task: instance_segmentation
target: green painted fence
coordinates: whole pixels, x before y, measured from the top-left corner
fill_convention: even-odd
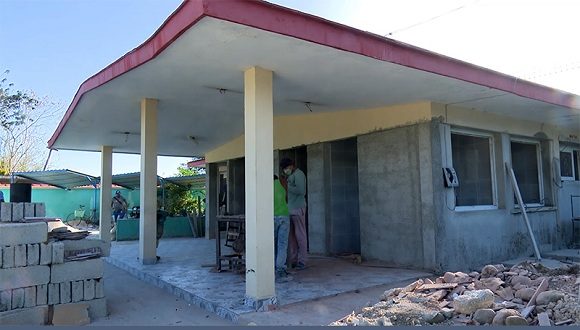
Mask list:
[[[188,217],[167,217],[167,218],[164,224],[164,228],[163,237],[193,237],[193,235]],[[134,240],[139,240],[139,219],[124,219],[117,221],[116,239],[119,241]]]
[[[62,219],[66,219],[68,215],[74,212],[74,210],[79,208],[79,205],[84,205],[87,215],[94,207],[99,213],[99,203],[100,189],[88,188],[78,188],[67,190],[49,187],[37,187],[33,186],[32,190],[31,201],[45,203],[47,217],[57,217]],[[129,209],[134,206],[139,204],[139,190],[118,189],[125,198],[129,205]],[[10,201],[10,191],[9,187],[2,187],[6,202]],[[113,189],[111,197],[112,198],[116,190]],[[95,205],[95,197],[96,199],[96,208]]]

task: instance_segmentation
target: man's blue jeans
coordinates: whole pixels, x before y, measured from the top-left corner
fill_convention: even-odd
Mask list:
[[[118,219],[123,219],[125,216],[125,211],[123,210],[114,210],[113,213],[115,224],[116,224]]]
[[[288,246],[289,228],[289,216],[274,216],[274,233],[275,255],[275,267],[277,272],[281,272],[286,270],[287,250]]]

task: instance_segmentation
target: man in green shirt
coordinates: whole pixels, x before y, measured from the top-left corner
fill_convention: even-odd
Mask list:
[[[277,175],[274,175],[274,216],[275,262],[276,278],[277,280],[290,279],[286,270],[286,264],[288,243],[289,231],[289,213],[286,201],[286,192],[279,180]]]
[[[299,169],[295,167],[294,161],[288,158],[285,158],[280,161],[280,166],[287,177],[288,201],[288,207],[290,216],[289,255],[290,262],[294,265],[297,270],[301,270],[306,268],[307,250],[307,237],[305,220],[306,216],[306,178],[304,173]]]

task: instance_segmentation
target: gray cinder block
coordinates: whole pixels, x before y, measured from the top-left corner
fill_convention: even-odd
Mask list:
[[[71,298],[72,302],[78,302],[83,300],[84,298],[84,281],[73,281],[72,284],[72,296]]]
[[[95,280],[95,298],[101,298],[105,297],[104,286],[104,279],[102,278],[100,278]]]
[[[2,268],[13,268],[14,266],[14,252],[15,254],[14,246],[6,246],[2,248],[3,260]]]
[[[24,203],[11,203],[12,205],[12,220],[10,221],[19,221],[23,219],[24,217]]]
[[[106,298],[102,298],[98,299],[95,299],[90,301],[86,301],[83,303],[88,303],[89,305],[89,315],[91,319],[99,318],[100,317],[104,317],[108,315],[108,311],[107,307]]]
[[[88,311],[89,305],[85,303],[69,303],[65,304],[59,304],[54,306],[52,316],[51,324],[55,326],[80,326],[89,324],[90,320]]]
[[[46,217],[46,207],[44,203],[35,203],[35,216],[38,217]]]
[[[12,220],[12,207],[11,203],[0,203],[0,222],[11,222]]]
[[[49,283],[50,277],[50,266],[28,266],[30,267],[14,268],[0,269],[0,291],[8,289],[21,288]]]
[[[16,309],[23,308],[24,306],[24,289],[22,288],[12,289],[12,309]]]
[[[72,303],[75,304],[88,304],[89,308],[88,307],[89,315],[89,316],[92,320],[96,318],[104,317],[108,315],[108,309],[107,307],[106,298],[101,298],[99,299],[95,299],[78,303]]]
[[[24,205],[24,217],[34,217],[35,215],[35,207],[34,203],[23,203]]]
[[[93,238],[86,238],[79,240],[66,240],[62,241],[64,245],[65,252],[69,251],[78,250],[85,250],[97,247],[101,249],[102,253],[102,256],[110,256],[110,250],[111,244],[104,241],[104,240]]]
[[[60,287],[59,283],[49,283],[48,286],[48,305],[52,305],[61,303],[60,302]]]
[[[12,299],[12,295],[11,290],[3,290],[5,291],[0,291],[0,312],[8,311],[12,309],[11,304]]]
[[[95,299],[95,284],[93,279],[89,279],[84,281],[84,300],[90,300]]]
[[[46,305],[48,301],[48,287],[47,283],[42,285],[37,285],[36,288],[36,304],[39,305]]]
[[[0,223],[0,245],[7,246],[26,244],[33,244],[47,241],[48,233],[48,225],[44,222],[37,222],[33,223]]]
[[[99,278],[103,277],[103,261],[100,259],[92,259],[80,261],[74,261],[61,264],[53,264],[51,267],[51,281],[52,283],[90,279]]]
[[[27,264],[27,256],[26,245],[16,245],[14,248],[15,253],[14,254],[14,259],[15,261],[14,266],[17,267],[25,267]]]
[[[35,265],[39,265],[40,263],[40,245],[38,244],[28,244],[27,247],[27,265],[30,266]]]
[[[71,282],[62,282],[64,283],[60,283],[60,302],[61,304],[66,303],[70,303],[71,301]]]
[[[64,244],[61,242],[54,242],[49,244],[53,245],[52,246],[52,264],[60,264],[64,263]]]
[[[46,325],[48,322],[48,306],[36,306],[36,307],[14,310],[0,313],[0,325]]]
[[[40,265],[48,265],[52,263],[52,244],[39,243],[40,255]]]
[[[32,286],[30,287],[24,288],[24,307],[27,308],[36,306],[37,300],[36,294],[37,292],[36,286]]]

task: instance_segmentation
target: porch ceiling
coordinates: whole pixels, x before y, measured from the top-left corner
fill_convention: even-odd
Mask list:
[[[304,114],[310,112],[303,102],[311,102],[312,112],[327,112],[354,109],[360,109],[422,101],[458,104],[462,106],[507,116],[578,129],[580,104],[577,96],[525,82],[461,62],[466,67],[464,75],[447,75],[420,63],[413,63],[413,58],[403,58],[399,61],[378,58],[365,50],[362,40],[359,53],[299,38],[214,17],[202,15],[171,42],[166,42],[152,59],[123,72],[113,72],[113,77],[102,76],[104,71],[84,82],[48,146],[55,149],[99,151],[101,145],[113,146],[115,152],[140,153],[140,100],[145,97],[159,99],[158,112],[158,151],[159,155],[182,156],[201,155],[243,133],[243,70],[253,66],[259,66],[274,71],[274,115]],[[405,45],[397,44],[396,47],[407,47],[414,52],[422,52],[431,56],[443,66],[454,66],[458,61],[450,59]],[[513,79],[513,89],[496,83],[501,78],[503,82]],[[354,31],[342,26],[345,38],[350,38]],[[481,70],[481,77],[470,77],[472,71]],[[357,31],[366,38],[378,37]],[[92,79],[99,80],[92,86],[86,86]],[[275,6],[276,13],[283,10]],[[299,15],[289,11],[285,14]],[[477,83],[486,80],[490,83]]]

